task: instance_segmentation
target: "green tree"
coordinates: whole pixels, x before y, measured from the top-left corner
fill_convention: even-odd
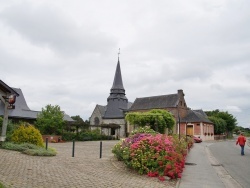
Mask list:
[[[226,121],[221,118],[214,116],[210,116],[207,118],[210,118],[208,119],[214,123],[214,134],[220,134],[225,133],[226,129]]]
[[[88,129],[89,125],[88,127],[88,124],[78,115],[74,116],[71,116],[72,119],[75,120],[74,124],[73,124],[76,128],[76,132],[79,133],[79,128],[81,130]]]
[[[175,124],[175,120],[172,114],[164,110],[163,110],[154,109],[147,112],[130,112],[127,114],[126,115],[125,119],[131,124],[132,124],[144,127],[144,126],[149,125],[152,129],[161,133],[164,133],[166,128],[171,129],[172,129]]]
[[[230,114],[226,111],[227,112],[222,112],[217,109],[213,111],[210,111],[206,112],[207,115],[211,117],[212,116],[223,119],[226,123],[226,132],[228,133],[232,133],[232,132],[237,124],[237,119],[231,114]]]
[[[58,135],[62,134],[62,130],[64,125],[65,125],[65,121],[63,120],[64,114],[60,109],[61,108],[57,105],[53,106],[49,104],[44,109],[43,107],[41,113],[38,114],[37,119],[35,123],[35,126],[40,130],[42,134],[51,134]]]

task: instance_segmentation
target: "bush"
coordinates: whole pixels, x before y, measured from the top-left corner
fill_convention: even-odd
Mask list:
[[[11,141],[11,135],[13,134],[14,130],[18,128],[20,126],[18,124],[14,123],[13,122],[10,118],[8,121],[6,136],[6,141]]]
[[[62,140],[67,141],[73,141],[71,140],[76,139],[77,135],[76,133],[68,132],[64,132],[62,135]]]
[[[144,133],[151,134],[155,135],[157,132],[152,129],[148,126],[144,126],[146,127],[140,127],[133,131],[132,132],[131,134],[134,135],[138,133]]]
[[[174,137],[161,134],[152,135],[145,133],[138,133],[120,142],[113,147],[112,152],[114,153],[118,160],[122,160],[129,167],[136,170],[141,174],[148,174],[148,176],[153,177],[158,176],[160,180],[164,180],[163,176],[167,176],[173,179],[180,178],[184,167],[185,161],[185,154],[183,154],[183,147],[187,146],[187,143],[180,145],[179,141],[180,142],[185,142],[185,140],[177,141]]]
[[[51,148],[47,148],[49,149],[47,150],[43,147],[38,146],[33,144],[27,143],[17,144],[10,142],[3,142],[2,147],[3,148],[5,149],[19,151],[25,154],[36,156],[55,156],[56,154],[56,153],[55,149]]]
[[[33,126],[27,123],[23,123],[18,129],[14,130],[14,131],[11,137],[11,141],[18,144],[23,143],[30,143],[39,146],[43,146],[43,141],[42,136],[39,130],[37,129]]]

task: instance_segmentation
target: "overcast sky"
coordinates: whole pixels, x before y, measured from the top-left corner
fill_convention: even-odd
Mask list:
[[[118,49],[121,49],[120,60],[122,76],[127,98],[132,102],[138,97],[154,96],[177,93],[177,89],[183,89],[187,105],[192,109],[215,110],[227,111],[237,118],[239,126],[250,127],[250,0],[244,0],[156,0],[128,0],[124,1],[112,0],[35,0],[0,0],[0,79],[10,86],[16,88],[21,88],[31,110],[40,110],[48,104],[59,105],[61,109],[71,116],[79,115],[85,120],[89,118],[96,104],[106,105],[110,90],[112,86],[118,57]]]

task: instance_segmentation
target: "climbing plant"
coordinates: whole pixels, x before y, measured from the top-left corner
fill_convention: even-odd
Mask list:
[[[166,128],[171,129],[172,129],[175,124],[175,120],[172,114],[165,110],[154,109],[147,112],[130,112],[126,114],[125,118],[130,124],[135,125],[141,126],[143,127],[147,125],[149,126],[156,131],[161,132],[159,133],[164,133]]]

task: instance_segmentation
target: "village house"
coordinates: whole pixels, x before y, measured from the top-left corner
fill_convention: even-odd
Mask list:
[[[201,110],[191,110],[187,105],[185,98],[184,92],[180,89],[174,94],[163,95],[159,96],[155,96],[140,98],[136,98],[133,104],[129,110],[131,112],[145,112],[154,109],[161,109],[165,110],[169,112],[174,116],[176,123],[172,131],[173,133],[178,134],[194,136],[200,137],[204,140],[214,140],[214,127],[212,122],[208,118],[206,114]],[[132,132],[135,126],[128,126],[128,132]]]

